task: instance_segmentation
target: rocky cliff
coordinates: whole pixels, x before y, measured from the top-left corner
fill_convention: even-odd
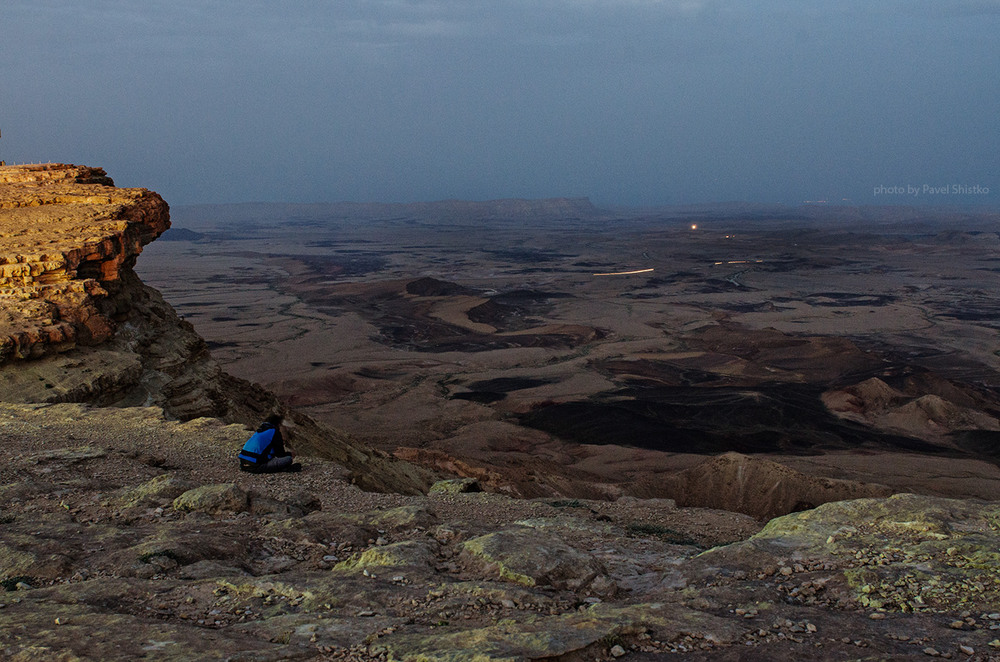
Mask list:
[[[168,206],[159,195],[144,189],[119,189],[102,169],[58,164],[0,167],[0,401],[24,403],[81,402],[104,406],[160,406],[168,416],[183,420],[207,416],[254,426],[270,411],[283,409],[274,395],[253,384],[225,374],[210,355],[202,338],[164,301],[159,292],[142,284],[132,269],[143,247],[170,227]],[[296,412],[289,411],[296,449],[336,460],[355,470],[355,480],[368,488],[417,493],[431,484],[430,474],[407,463],[374,452]]]

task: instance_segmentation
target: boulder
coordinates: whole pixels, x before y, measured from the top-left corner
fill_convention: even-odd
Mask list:
[[[195,512],[202,512],[212,514],[246,512],[249,508],[249,500],[247,492],[232,483],[205,485],[184,492],[173,501],[173,508],[180,511]]]
[[[461,556],[464,562],[498,578],[531,587],[538,586],[549,586],[561,590],[584,591],[610,595],[617,589],[607,575],[607,570],[599,560],[564,543],[557,537],[529,527],[512,527],[465,541],[461,546]]]
[[[428,494],[455,494],[481,492],[482,489],[477,479],[473,478],[458,478],[438,481],[431,486]]]
[[[342,570],[364,570],[370,568],[398,568],[410,566],[425,569],[429,569],[433,561],[436,549],[435,545],[429,542],[421,541],[402,541],[402,542],[372,547],[353,558],[335,565],[335,569]]]
[[[186,492],[197,487],[197,483],[192,481],[179,478],[170,473],[165,473],[137,486],[125,489],[121,494],[120,501],[122,508],[139,507],[143,506],[150,507],[163,506],[172,501]]]

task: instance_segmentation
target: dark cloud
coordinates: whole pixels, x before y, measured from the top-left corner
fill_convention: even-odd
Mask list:
[[[588,195],[604,203],[642,204],[737,199],[790,202],[848,198],[861,203],[902,203],[908,200],[872,199],[873,187],[938,182],[987,186],[1000,193],[997,120],[1000,111],[997,1],[822,3],[784,0],[749,3],[689,0],[325,1],[250,2],[6,0],[0,30],[5,49],[0,106],[0,159],[73,161],[105,166],[121,184],[154,187],[174,203],[253,200],[407,200]],[[940,202],[984,202],[983,197]]]

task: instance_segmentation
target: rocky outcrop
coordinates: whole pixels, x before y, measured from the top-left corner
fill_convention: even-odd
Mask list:
[[[6,432],[0,438],[0,520],[0,657],[12,660],[440,660],[701,660],[994,659],[1000,647],[1000,587],[995,569],[1000,559],[1000,504],[909,495],[831,503],[760,525],[740,514],[675,508],[668,500],[573,501],[525,500],[480,493],[405,496],[363,493],[344,481],[339,465],[309,459],[301,474],[228,474],[218,468],[243,430],[214,421],[169,422],[149,410],[0,404]]]
[[[878,429],[948,445],[950,435],[963,431],[1000,431],[1000,420],[996,416],[996,403],[979,395],[970,388],[959,386],[928,373],[908,378],[900,390],[875,377],[841,389],[829,390],[822,395],[823,404],[838,417],[863,423]]]
[[[212,358],[203,339],[163,299],[159,292],[143,284],[132,269],[143,247],[170,227],[168,206],[158,195],[144,189],[118,189],[100,168],[49,164],[0,168],[0,401],[26,403],[84,402],[104,406],[156,406],[179,420],[214,417],[255,427],[271,411],[284,409],[273,394],[254,384],[227,375]],[[286,416],[294,426],[291,442],[295,450],[333,459],[353,469],[357,483],[369,489],[418,493],[434,482],[435,477],[411,464],[365,448],[340,433],[292,410]]]
[[[47,166],[4,167],[0,173],[0,295],[4,310],[0,319],[0,364],[62,352],[77,345],[97,345],[112,337],[119,306],[115,305],[122,278],[142,248],[169,227],[168,205],[158,195],[143,189],[117,189],[101,169],[51,165]]]
[[[810,509],[827,502],[876,496],[889,496],[893,490],[883,485],[811,476],[771,460],[730,452],[708,459],[689,469],[658,479],[655,492],[676,500],[679,505],[721,509],[744,513],[761,520],[765,520],[792,512]]]
[[[773,520],[748,541],[708,551],[694,564],[717,569],[724,566],[730,575],[743,571],[750,577],[771,574],[788,579],[784,591],[793,602],[858,607],[874,610],[878,614],[948,614],[958,612],[991,613],[1000,600],[1000,577],[993,571],[1000,558],[1000,504],[901,494],[884,499],[862,499],[825,504],[815,509]],[[974,629],[976,618],[950,626],[965,631]]]

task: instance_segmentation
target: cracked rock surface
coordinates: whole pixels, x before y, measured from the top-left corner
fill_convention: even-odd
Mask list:
[[[676,506],[671,500],[520,500],[485,492],[415,496],[369,493],[349,484],[343,466],[308,457],[300,474],[249,475],[237,471],[233,455],[249,431],[217,420],[169,421],[152,408],[101,409],[75,404],[33,405],[0,404],[0,448],[11,460],[0,468],[0,649],[6,659],[459,660],[597,659],[654,660],[924,659],[929,656],[986,660],[1000,647],[1000,590],[994,571],[1000,540],[1000,504],[909,495],[839,502],[761,523],[741,514]]]

